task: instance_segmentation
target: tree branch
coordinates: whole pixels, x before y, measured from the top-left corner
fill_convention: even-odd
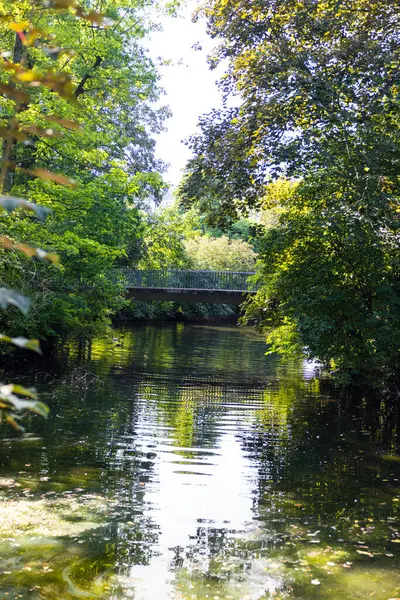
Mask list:
[[[92,68],[91,67],[91,71],[85,74],[78,85],[75,91],[75,97],[77,98],[84,93],[85,89],[85,85],[88,80],[93,76],[94,71],[96,71],[100,66],[103,60],[102,56],[97,56]]]

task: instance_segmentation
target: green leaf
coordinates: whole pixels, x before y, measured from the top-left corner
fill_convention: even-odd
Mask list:
[[[6,414],[5,419],[12,427],[18,431],[24,431],[24,427],[16,421],[17,416],[12,414]]]
[[[31,406],[29,409],[30,411],[35,413],[45,418],[47,418],[50,411],[49,407],[44,403],[39,401],[35,401],[37,402],[30,402]]]
[[[0,307],[4,309],[8,307],[11,304],[17,307],[22,313],[26,315],[30,308],[31,303],[30,299],[16,291],[11,289],[4,288],[0,288]]]
[[[37,339],[29,339],[22,337],[18,337],[12,338],[3,334],[0,334],[0,341],[4,341],[25,349],[29,349],[41,354],[39,342]]]
[[[0,206],[5,210],[9,212],[13,211],[17,208],[22,208],[34,211],[40,220],[44,221],[51,210],[47,208],[40,205],[35,204],[23,199],[11,196],[0,196]]]
[[[14,410],[20,413],[29,412],[35,413],[47,419],[49,412],[49,407],[44,403],[36,400],[36,391],[32,389],[23,387],[22,385],[12,384],[0,385],[0,399],[2,402],[2,408],[7,411]],[[17,415],[12,413],[7,413],[6,420],[14,427],[21,430],[21,427],[17,427],[16,419],[21,418]],[[31,398],[30,400],[19,398],[16,394],[22,395]]]
[[[8,398],[8,400],[15,410],[21,413],[24,412],[32,412],[46,418],[49,413],[49,408],[44,403],[37,401],[27,400],[21,399],[13,395]]]
[[[18,384],[9,384],[0,386],[0,395],[6,396],[13,393],[26,396],[35,399],[37,398],[36,390],[30,388],[26,388]]]

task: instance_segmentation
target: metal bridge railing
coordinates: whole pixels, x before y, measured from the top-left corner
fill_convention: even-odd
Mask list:
[[[236,292],[252,292],[257,291],[257,284],[250,279],[256,272],[249,272],[181,270],[173,270],[169,269],[159,270],[138,270],[122,268],[114,271],[113,275],[122,279],[126,287],[132,289],[138,288],[157,289],[171,289],[229,291]]]

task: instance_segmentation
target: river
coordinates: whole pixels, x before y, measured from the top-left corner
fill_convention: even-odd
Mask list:
[[[89,347],[67,343],[57,357],[25,372],[23,383],[35,381],[41,397],[52,408],[48,421],[33,416],[27,423],[27,434],[14,434],[3,426],[0,433],[0,599],[38,599],[177,600],[352,599],[388,600],[400,597],[400,492],[399,411],[395,406],[361,397],[352,402],[331,390],[323,379],[317,379],[314,366],[303,362],[285,362],[265,354],[265,341],[251,328],[176,323],[141,325],[114,331],[115,339],[95,340]]]

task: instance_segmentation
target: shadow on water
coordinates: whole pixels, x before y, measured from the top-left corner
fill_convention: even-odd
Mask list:
[[[96,340],[90,345],[67,344],[51,365],[36,366],[41,397],[52,406],[47,423],[33,417],[27,428],[36,433],[20,437],[3,429],[0,447],[0,597],[44,599],[102,598],[115,600],[213,599],[260,600],[268,598],[385,599],[400,597],[400,459],[398,443],[399,410],[396,405],[362,397],[352,402],[328,391],[326,383],[314,377],[313,365],[281,362],[265,355],[264,341],[250,329],[176,324],[157,324],[117,330],[114,340]]]

